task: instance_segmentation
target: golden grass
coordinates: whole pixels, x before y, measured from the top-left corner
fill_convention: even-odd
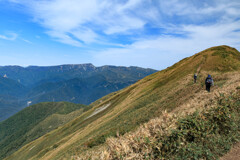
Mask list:
[[[128,133],[122,136],[115,138],[108,138],[106,142],[106,146],[101,147],[96,150],[88,151],[82,155],[71,157],[76,160],[93,159],[100,160],[119,159],[124,158],[122,159],[135,160],[139,160],[146,159],[146,155],[150,155],[153,153],[152,148],[149,147],[149,143],[155,144],[158,135],[165,136],[169,134],[171,130],[175,128],[175,124],[178,119],[187,115],[191,114],[197,110],[201,112],[202,111],[210,108],[216,105],[216,101],[220,96],[220,94],[229,95],[236,90],[236,88],[240,86],[240,75],[239,71],[234,73],[227,73],[221,76],[228,78],[227,83],[221,88],[216,87],[213,92],[209,93],[203,90],[203,91],[195,94],[193,99],[188,100],[186,103],[178,107],[168,114],[165,110],[160,117],[153,119],[146,123],[140,126],[136,131]]]
[[[154,136],[158,131],[165,135],[171,127],[173,127],[177,116],[181,116],[193,112],[197,109],[204,108],[211,106],[214,99],[218,96],[220,92],[229,93],[232,89],[238,85],[240,77],[238,72],[232,72],[232,68],[239,65],[240,61],[234,60],[232,65],[228,62],[234,58],[231,54],[227,59],[223,59],[219,56],[213,56],[214,51],[210,48],[191,57],[185,59],[164,70],[153,74],[122,90],[105,97],[93,103],[93,108],[84,113],[79,117],[60,128],[38,139],[30,144],[25,146],[7,159],[27,158],[28,159],[62,159],[72,157],[74,159],[86,159],[93,155],[97,159],[111,159],[115,152],[115,149],[121,154],[129,155],[130,159],[142,158],[138,150],[143,150],[144,152],[151,153],[151,151],[144,147],[144,141],[154,142]],[[123,136],[119,134],[118,138],[111,138],[107,139],[107,143],[101,147],[96,146],[88,151],[85,151],[89,149],[86,145],[93,140],[97,138],[107,131],[112,130],[117,133],[119,129],[123,128],[128,125],[136,132],[127,133]],[[204,80],[208,73],[212,75],[216,83],[211,93],[207,93],[204,88]],[[112,103],[107,109],[88,119],[84,119],[89,116],[97,109],[109,103]],[[195,85],[193,82],[193,74],[198,71],[198,81]],[[229,63],[230,68],[223,68],[221,64]],[[136,131],[135,127],[148,121],[149,122],[141,126]],[[232,50],[225,46],[221,46],[220,49],[225,48]],[[58,148],[53,148],[54,144],[58,144]],[[72,156],[77,152],[77,156]],[[117,124],[112,122],[118,121]]]

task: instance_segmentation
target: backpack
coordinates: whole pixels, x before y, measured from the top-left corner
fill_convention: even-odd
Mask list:
[[[207,78],[206,83],[208,84],[212,84],[212,79],[211,78]]]

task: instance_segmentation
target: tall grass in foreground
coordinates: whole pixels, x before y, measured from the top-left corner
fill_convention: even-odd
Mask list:
[[[90,155],[86,158],[93,159],[170,159],[217,159],[228,151],[235,142],[240,141],[240,93],[233,93],[228,97],[221,95],[218,100],[217,105],[209,109],[206,109],[201,112],[197,111],[192,114],[177,119],[176,115],[164,113],[162,119],[154,119],[139,128],[136,132],[124,135],[117,138],[109,138],[107,141],[107,147],[104,151]]]

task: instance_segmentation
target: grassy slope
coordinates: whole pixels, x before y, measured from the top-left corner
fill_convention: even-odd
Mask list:
[[[94,107],[74,120],[25,146],[8,158],[9,159],[27,159],[31,158],[36,159],[51,159],[68,158],[76,153],[80,153],[85,150],[103,143],[108,136],[116,136],[116,133],[123,134],[134,129],[141,124],[161,115],[163,110],[172,111],[183,104],[187,101],[193,98],[194,94],[202,91],[204,84],[204,79],[209,72],[214,78],[216,86],[215,88],[223,86],[228,81],[228,77],[222,75],[225,73],[239,70],[240,66],[240,53],[235,49],[225,46],[221,46],[208,49],[191,57],[187,58],[164,70],[153,74],[122,90],[114,93],[95,102]],[[107,104],[111,104],[108,108],[94,116],[87,119],[85,118],[93,113],[95,109],[103,106]],[[193,84],[192,77],[196,71],[199,75],[198,84]]]
[[[202,106],[197,103],[192,103],[192,107],[196,110],[189,114],[185,112],[174,114],[170,113],[163,113],[163,116],[153,119],[141,126],[135,131],[116,138],[109,138],[107,141],[107,147],[104,147],[90,151],[84,154],[80,154],[80,156],[76,156],[76,159],[217,159],[228,151],[235,142],[240,141],[240,107],[239,109],[240,101],[240,89],[239,84],[227,92],[229,94],[220,94],[213,100],[209,99],[205,99],[206,105]],[[238,90],[236,93],[236,87],[237,86]],[[224,87],[221,91],[225,91]]]
[[[22,146],[38,138],[54,129],[63,124],[71,120],[75,117],[80,115],[83,111],[84,105],[81,105],[65,102],[54,103],[50,102],[45,102],[47,103],[42,103],[31,106],[24,109],[10,118],[0,123],[0,159],[14,152]],[[78,110],[76,113],[72,111]]]

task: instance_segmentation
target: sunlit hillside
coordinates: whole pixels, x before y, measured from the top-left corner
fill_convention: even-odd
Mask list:
[[[104,144],[108,137],[117,137],[126,134],[127,132],[136,130],[141,124],[145,123],[154,118],[163,117],[163,111],[177,113],[181,111],[194,111],[193,104],[198,104],[199,108],[203,107],[215,97],[219,91],[225,90],[228,92],[236,89],[240,81],[240,54],[236,49],[226,46],[218,46],[203,51],[190,57],[186,58],[166,69],[151,75],[124,89],[106,96],[98,100],[92,104],[93,108],[89,109],[80,116],[68,123],[26,145],[10,156],[5,159],[63,159],[69,159],[75,156],[79,156],[89,150],[93,150]],[[214,86],[211,93],[205,92],[204,83],[207,74],[211,74],[215,82]],[[198,73],[198,78],[197,83],[193,83],[193,74]],[[230,86],[232,88],[225,89]]]

